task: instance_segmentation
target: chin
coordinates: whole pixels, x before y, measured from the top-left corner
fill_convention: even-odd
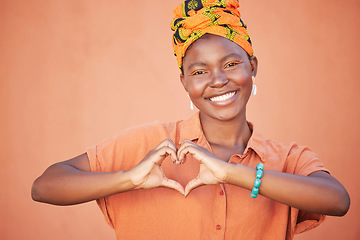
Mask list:
[[[245,108],[244,110],[234,109],[221,109],[223,110],[213,111],[208,113],[204,112],[202,113],[215,120],[222,121],[231,121],[235,120],[240,119],[243,117],[245,117]]]
[[[238,119],[238,115],[234,115],[224,114],[222,115],[218,115],[216,118],[221,121],[232,121],[236,119]]]

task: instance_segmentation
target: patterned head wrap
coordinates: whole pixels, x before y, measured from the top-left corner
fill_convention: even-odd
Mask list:
[[[177,58],[179,68],[182,69],[182,60],[188,47],[195,41],[207,33],[222,36],[234,42],[244,49],[251,57],[253,55],[253,51],[251,41],[246,29],[247,28],[243,21],[240,18],[240,13],[237,8],[239,7],[238,0],[186,0],[174,10],[175,17],[171,24],[171,29],[174,31],[173,40],[174,53]]]

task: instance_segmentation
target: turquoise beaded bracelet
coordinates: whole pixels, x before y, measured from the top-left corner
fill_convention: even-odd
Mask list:
[[[263,176],[263,171],[264,167],[262,163],[258,163],[256,167],[256,178],[254,182],[254,186],[251,192],[251,196],[252,198],[256,198],[259,192],[259,188],[261,184],[261,179]]]

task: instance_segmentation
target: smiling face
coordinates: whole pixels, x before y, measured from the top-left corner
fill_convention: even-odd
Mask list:
[[[256,76],[257,64],[256,56],[249,59],[246,52],[239,46],[235,43],[223,37],[209,34],[205,36],[197,40],[189,47],[183,60],[183,72],[180,78],[185,89],[188,93],[195,106],[199,109],[202,116],[225,121],[241,117],[245,117],[246,111],[246,105],[250,96],[252,88],[252,76]]]

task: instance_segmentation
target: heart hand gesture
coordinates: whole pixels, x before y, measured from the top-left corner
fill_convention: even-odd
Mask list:
[[[224,183],[227,178],[227,174],[229,164],[221,160],[216,157],[210,152],[204,148],[189,140],[185,140],[182,144],[177,153],[179,161],[182,162],[186,154],[191,154],[194,158],[200,162],[200,170],[198,176],[187,184],[185,188],[185,197],[189,194],[191,190],[203,185],[216,184]]]
[[[182,194],[184,194],[184,190],[183,186],[179,183],[173,180],[167,178],[163,172],[161,165],[165,158],[169,155],[173,162],[177,162],[178,160],[176,153],[177,149],[172,140],[167,139],[162,142],[154,149],[150,151],[140,163],[133,168],[128,171],[128,173],[130,180],[134,186],[134,189],[149,189],[157,187],[165,187],[173,189],[178,191]]]
[[[150,151],[140,163],[128,171],[128,175],[134,187],[133,189],[149,189],[157,187],[167,187],[178,191],[182,194],[186,196],[194,189],[200,186],[224,183],[227,178],[229,164],[219,159],[206,149],[189,140],[184,140],[184,141],[178,150],[172,140],[167,139],[162,142],[154,149]],[[200,162],[200,170],[198,176],[189,182],[184,189],[182,185],[176,181],[167,178],[164,173],[161,166],[162,163],[168,155],[174,163],[185,163],[185,155],[190,154]]]

